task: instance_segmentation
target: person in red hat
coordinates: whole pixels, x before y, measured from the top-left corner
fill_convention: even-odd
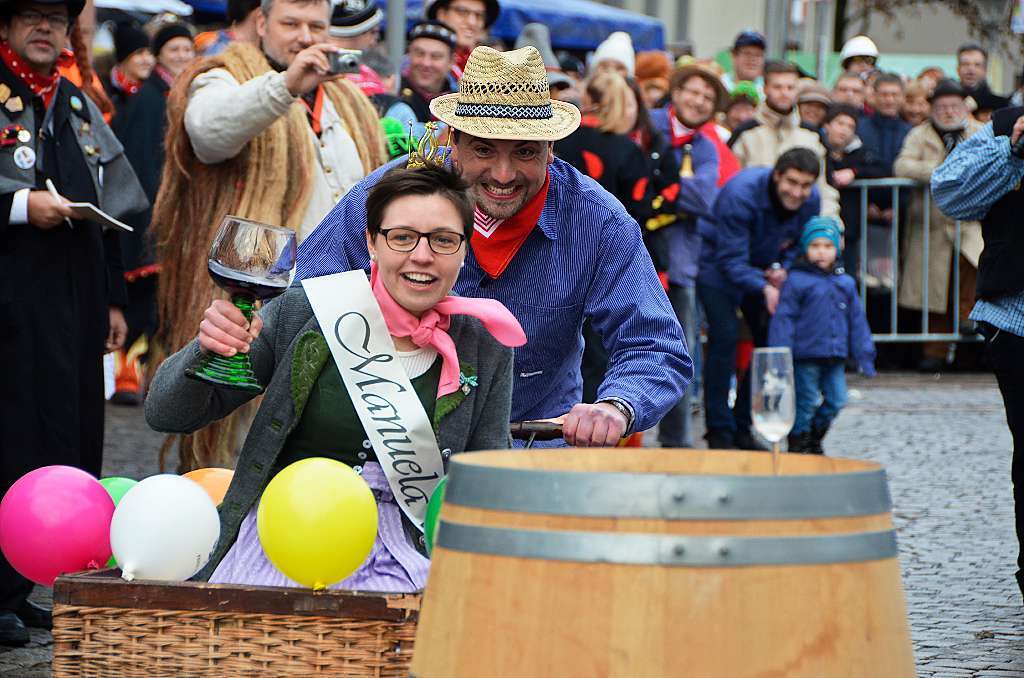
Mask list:
[[[0,195],[0,231],[6,256],[0,279],[0,317],[5,318],[0,338],[0,353],[6,357],[0,391],[0,494],[27,472],[47,465],[71,465],[99,476],[102,463],[104,416],[103,353],[119,349],[124,342],[126,293],[119,232],[76,217],[68,202],[90,202],[119,220],[149,205],[133,170],[96,104],[77,87],[59,75],[58,66],[75,58],[64,47],[73,23],[84,6],[84,0],[38,0],[4,3],[0,9]],[[30,641],[26,626],[48,627],[50,614],[26,601],[34,584],[14,570],[5,558],[0,558],[0,645],[17,646]]]

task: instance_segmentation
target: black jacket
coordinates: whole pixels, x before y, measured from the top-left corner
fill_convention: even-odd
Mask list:
[[[979,260],[977,282],[977,296],[982,299],[993,299],[1010,294],[1016,294],[1024,291],[1024,230],[1020,225],[1020,216],[1024,211],[1024,193],[1018,188],[1006,194],[995,203],[981,221],[984,247]],[[1024,112],[1024,106],[999,110],[993,116],[992,123],[994,136],[1010,136],[1015,122]]]
[[[155,203],[165,158],[164,143],[167,121],[167,94],[170,88],[161,76],[154,72],[140,88],[138,92],[119,107],[111,123],[111,128],[123,145],[126,156],[133,168],[151,205]],[[148,228],[152,215],[152,207],[130,216],[125,221],[136,230],[122,237],[122,249],[126,270],[130,271],[153,262],[153,248],[148,236]]]
[[[104,231],[95,223],[79,220],[45,229],[28,224],[10,224],[12,202],[18,189],[45,190],[45,179],[51,179],[60,193],[70,200],[94,202],[117,219],[146,207],[145,198],[117,140],[104,121],[98,108],[71,82],[61,78],[49,111],[21,80],[0,63],[0,81],[10,92],[0,108],[0,128],[11,131],[16,142],[0,145],[0,355],[5,357],[0,389],[0,484],[4,488],[29,470],[52,464],[78,465],[99,477],[103,442],[104,411],[102,357],[109,324],[109,305],[125,305],[126,297],[118,231]]]
[[[879,178],[887,176],[885,163],[862,145],[858,136],[843,150],[837,153],[827,145],[826,168],[829,183],[835,186],[833,176],[836,171],[844,169],[853,169],[856,179],[866,179]],[[841,188],[837,187],[840,197],[840,215],[848,232],[859,233],[861,217],[860,197],[861,189],[849,187]]]
[[[642,226],[651,215],[651,184],[647,161],[644,154],[628,136],[603,131],[586,123],[582,125],[567,137],[554,143],[554,151],[556,155],[596,181],[619,200],[633,218]]]

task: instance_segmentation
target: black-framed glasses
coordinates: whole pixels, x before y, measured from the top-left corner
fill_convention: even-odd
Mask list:
[[[417,247],[421,239],[426,238],[430,248],[435,254],[450,255],[457,253],[466,239],[464,234],[448,231],[436,231],[429,233],[423,233],[407,228],[397,227],[388,229],[380,229],[380,234],[384,236],[387,244],[392,250],[400,252],[411,252]]]
[[[70,22],[70,17],[64,14],[50,13],[45,13],[35,10],[28,9],[17,12],[15,15],[21,19],[24,23],[30,27],[35,27],[41,24],[44,19],[51,27],[58,30],[65,30],[68,26]]]

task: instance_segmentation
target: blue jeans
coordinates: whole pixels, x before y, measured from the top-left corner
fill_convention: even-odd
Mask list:
[[[811,429],[824,429],[828,427],[848,401],[845,374],[845,361],[830,359],[795,360],[794,370],[795,374],[796,408],[795,421],[791,434],[804,433]]]
[[[691,383],[682,397],[677,403],[662,419],[659,425],[658,442],[664,447],[679,447],[688,448],[693,447],[690,402],[696,384]],[[685,287],[672,284],[669,288],[668,296],[682,328],[686,343],[693,355],[699,354],[700,348],[697,336],[696,292],[695,287]]]
[[[739,380],[735,405],[731,411],[728,405],[728,398],[731,379],[735,371],[738,330],[737,309],[741,310],[751,333],[755,347],[766,346],[770,317],[765,306],[764,297],[760,292],[748,294],[738,301],[734,293],[706,285],[698,285],[698,291],[707,322],[708,336],[707,356],[704,371],[704,392],[706,427],[709,431],[749,432],[751,425],[751,406],[749,369]]]

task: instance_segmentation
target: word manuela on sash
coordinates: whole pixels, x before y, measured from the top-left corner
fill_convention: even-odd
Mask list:
[[[354,311],[342,315],[335,324],[335,338],[343,348],[359,361],[346,367],[348,375],[343,372],[342,376],[347,384],[351,378],[361,392],[359,397],[369,413],[388,460],[382,459],[381,450],[376,448],[378,459],[382,465],[387,464],[399,478],[402,501],[410,505],[416,502],[428,502],[436,482],[432,483],[428,492],[424,488],[424,481],[438,481],[441,477],[435,472],[428,476],[423,474],[424,469],[416,459],[416,451],[412,447],[413,442],[404,423],[409,417],[402,413],[399,406],[387,397],[386,392],[407,393],[408,389],[402,384],[367,370],[375,363],[390,363],[396,359],[391,353],[369,353],[370,326],[366,317],[360,312]],[[359,339],[354,347],[346,342],[352,338]],[[415,405],[422,411],[422,406],[417,397]]]
[[[393,342],[364,272],[358,270],[301,281],[346,388],[399,506],[410,520],[421,530],[430,496],[444,474],[443,460],[438,448],[432,425],[409,378],[396,358]]]

